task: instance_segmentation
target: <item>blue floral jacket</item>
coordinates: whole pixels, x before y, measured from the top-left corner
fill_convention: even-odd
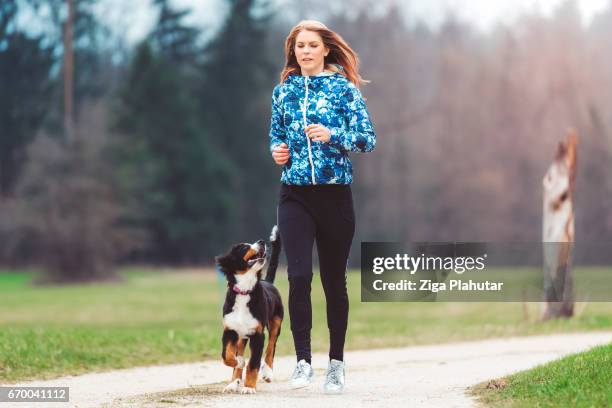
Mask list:
[[[287,144],[290,154],[289,161],[282,167],[281,183],[294,185],[335,184],[352,184],[352,166],[348,152],[370,152],[375,148],[376,137],[365,102],[358,88],[341,73],[325,71],[315,76],[306,76],[292,75],[274,88],[272,98],[272,113],[270,129],[270,152],[276,146],[283,142]],[[304,130],[307,124],[321,124],[331,130],[330,142],[318,142],[309,140]]]

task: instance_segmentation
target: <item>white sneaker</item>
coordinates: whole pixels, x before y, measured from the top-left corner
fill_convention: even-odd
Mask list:
[[[301,388],[308,386],[312,381],[314,374],[314,372],[310,364],[304,359],[301,359],[297,364],[292,376],[290,380],[290,388],[294,389]]]
[[[345,366],[344,362],[339,360],[331,359],[328,367],[324,384],[324,393],[329,394],[337,394],[342,393],[344,389],[345,379]]]

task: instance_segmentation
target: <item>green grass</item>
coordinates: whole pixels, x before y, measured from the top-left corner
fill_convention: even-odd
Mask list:
[[[612,344],[597,347],[585,352],[572,355],[505,378],[505,387],[498,389],[488,389],[485,384],[481,384],[473,389],[473,394],[479,397],[480,401],[491,407],[519,408],[524,407],[612,407]]]
[[[87,285],[44,287],[31,285],[32,273],[0,273],[0,382],[10,382],[140,365],[220,359],[221,309],[225,287],[211,271],[176,272],[129,269],[122,272],[124,282]],[[578,317],[574,319],[537,323],[539,304],[503,303],[360,303],[360,275],[352,272],[349,276],[350,316],[346,350],[413,345],[505,336],[604,329],[612,328],[612,303],[578,304]],[[314,351],[327,351],[328,335],[322,286],[316,274],[313,283],[313,322],[312,343]],[[292,354],[293,348],[287,313],[278,345],[277,355]],[[279,270],[277,283],[286,306],[288,289],[286,271]]]

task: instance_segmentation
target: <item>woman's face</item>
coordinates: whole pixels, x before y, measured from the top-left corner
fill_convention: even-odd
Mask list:
[[[302,30],[297,34],[294,50],[297,61],[301,68],[302,75],[314,75],[320,73],[324,68],[324,57],[328,55],[329,51],[324,45],[322,38],[318,33],[306,30]]]

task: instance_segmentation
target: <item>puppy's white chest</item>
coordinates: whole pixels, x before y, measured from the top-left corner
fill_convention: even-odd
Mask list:
[[[254,333],[259,323],[252,315],[247,305],[251,297],[250,295],[237,295],[232,311],[224,316],[223,321],[226,327],[236,331],[240,337],[245,337]]]

